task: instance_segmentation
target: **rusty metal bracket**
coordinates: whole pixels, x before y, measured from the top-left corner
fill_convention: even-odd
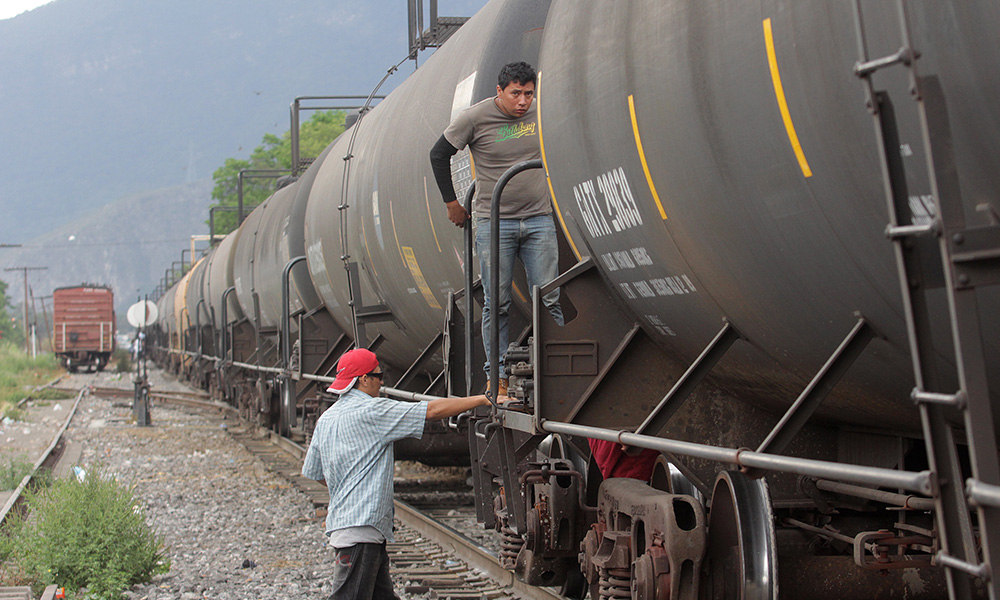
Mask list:
[[[758,448],[757,452],[780,454],[802,428],[841,378],[854,363],[875,336],[875,332],[863,317],[859,317],[856,324],[792,405]],[[762,476],[764,472],[754,469],[747,469],[747,475],[754,478]]]
[[[890,551],[895,547],[924,546],[934,546],[934,539],[921,535],[898,536],[891,531],[881,530],[875,531],[861,532],[854,537],[854,561],[861,568],[873,570],[881,570],[915,568],[931,566],[931,555],[924,555],[920,556],[904,554],[891,554]]]
[[[658,435],[669,420],[683,404],[701,381],[737,340],[741,338],[740,333],[727,321],[713,339],[644,421],[637,430],[637,434]]]

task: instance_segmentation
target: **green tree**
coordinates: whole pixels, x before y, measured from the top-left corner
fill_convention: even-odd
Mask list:
[[[8,284],[0,279],[0,340],[4,340],[9,341],[15,344],[23,344],[24,340],[22,328],[16,319],[7,309],[12,307],[6,295]]]
[[[238,175],[241,170],[291,169],[291,131],[286,131],[281,137],[268,133],[263,136],[261,145],[255,148],[248,159],[229,158],[213,174],[214,186],[212,197],[216,202],[211,207],[227,206],[235,208],[238,204]],[[301,157],[317,157],[344,129],[345,111],[319,111],[300,126],[299,144]],[[243,177],[243,198],[244,214],[249,213],[250,209],[267,199],[274,191],[274,179]],[[217,211],[215,215],[215,235],[224,235],[237,228],[237,214],[232,211]]]

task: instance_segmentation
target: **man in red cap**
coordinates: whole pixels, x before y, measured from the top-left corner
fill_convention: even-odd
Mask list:
[[[484,395],[456,398],[439,398],[431,401],[407,402],[378,397],[383,375],[376,354],[366,349],[355,349],[344,354],[338,362],[336,379],[327,390],[342,395],[318,420],[302,469],[303,476],[327,482],[330,498],[326,527],[329,543],[337,553],[331,600],[350,599],[396,599],[388,568],[389,559],[385,547],[386,541],[393,541],[393,442],[407,437],[421,438],[426,421],[447,418],[490,403]]]

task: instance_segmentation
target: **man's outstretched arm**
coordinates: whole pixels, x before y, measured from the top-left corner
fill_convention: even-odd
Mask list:
[[[428,402],[426,420],[433,420],[446,418],[457,415],[477,407],[491,405],[485,394],[467,397],[455,397],[439,398]],[[498,397],[498,402],[502,403],[509,398],[504,397]]]

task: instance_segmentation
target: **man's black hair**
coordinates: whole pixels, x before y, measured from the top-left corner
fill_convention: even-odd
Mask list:
[[[501,90],[505,89],[510,83],[515,82],[521,85],[525,85],[529,83],[536,84],[536,72],[527,62],[515,62],[505,65],[501,70],[498,77],[498,84]]]

